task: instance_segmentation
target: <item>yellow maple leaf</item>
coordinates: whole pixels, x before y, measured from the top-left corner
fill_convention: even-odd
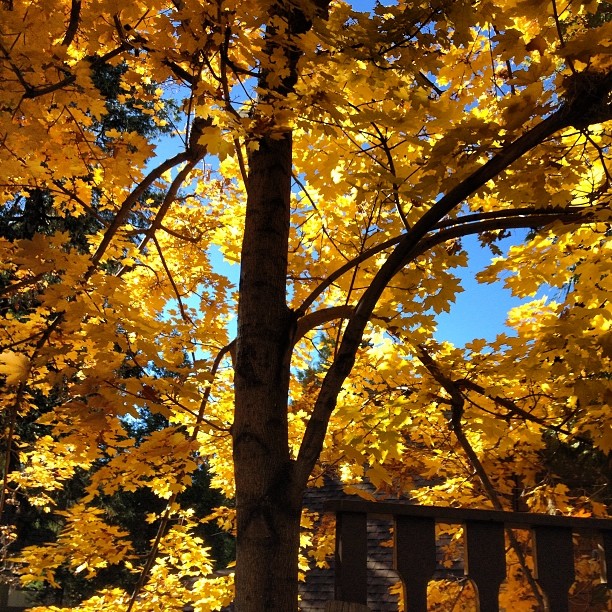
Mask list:
[[[6,384],[11,385],[17,385],[25,381],[28,375],[30,362],[27,356],[13,351],[5,351],[0,354],[0,375],[4,375],[6,378]]]

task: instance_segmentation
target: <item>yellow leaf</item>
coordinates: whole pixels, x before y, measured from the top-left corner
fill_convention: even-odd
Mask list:
[[[27,378],[29,370],[29,360],[27,356],[11,351],[6,351],[0,354],[0,375],[6,376],[6,384],[11,385],[17,385],[25,381]]]

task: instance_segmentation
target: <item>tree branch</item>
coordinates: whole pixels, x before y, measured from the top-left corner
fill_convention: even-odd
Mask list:
[[[2,482],[0,494],[0,521],[4,513],[8,488],[8,484],[10,461],[13,444],[14,432],[17,420],[19,409],[25,396],[27,384],[27,380],[20,381],[16,394],[15,401],[8,407],[9,421],[8,431],[6,433],[6,449],[4,459]],[[34,346],[34,350],[29,358],[31,364],[57,327],[63,322],[63,312],[56,315],[53,320],[41,336]],[[31,366],[30,365],[28,369],[28,376]]]
[[[153,234],[152,238],[159,255],[160,260],[173,289],[181,314],[183,320],[191,325],[195,327],[195,325],[193,321],[186,312],[181,295],[175,282],[171,272],[167,264],[164,254],[158,241],[154,234]]]
[[[25,90],[23,97],[25,99],[31,99],[54,92],[76,81],[76,74],[71,73],[64,79],[55,83],[45,86],[33,87],[20,79]],[[108,52],[102,56],[91,58],[89,60],[92,66],[104,63],[117,56],[128,49],[128,46],[121,44],[116,48]],[[60,69],[64,72],[68,71],[65,69]]]
[[[397,176],[393,156],[388,144],[388,140],[384,135],[376,123],[371,123],[379,137],[382,149],[387,159],[388,166],[388,170],[394,178]],[[403,209],[399,193],[399,185],[395,180],[392,184],[393,196],[394,202],[398,213],[406,231],[410,231],[410,225]]]
[[[353,306],[346,304],[332,307],[316,311],[308,314],[298,320],[297,327],[293,341],[294,345],[310,331],[324,324],[340,318],[350,318],[353,312]]]
[[[583,437],[577,436],[570,431],[562,426],[550,424],[545,419],[532,414],[522,409],[511,399],[498,396],[494,396],[488,395],[482,386],[472,381],[465,379],[457,380],[454,384],[461,388],[465,388],[491,400],[499,406],[507,410],[509,414],[504,416],[496,415],[506,420],[509,416],[514,416],[519,417],[527,421],[533,422],[549,429],[585,443],[592,444],[592,441]]]
[[[591,206],[567,208],[541,209],[533,207],[478,213],[463,216],[457,219],[445,220],[437,224],[430,234],[424,238],[411,258],[412,260],[435,246],[453,238],[458,238],[479,233],[483,231],[540,227],[559,220],[564,223],[581,222],[590,218],[598,210]],[[399,244],[407,234],[403,234],[389,239],[365,251],[336,270],[315,288],[296,311],[297,316],[303,316],[317,299],[338,279],[347,272],[361,263],[390,248]]]
[[[403,237],[378,271],[359,301],[354,313],[347,325],[339,351],[324,379],[304,435],[296,463],[296,485],[304,487],[322,448],[331,415],[336,405],[338,395],[345,380],[351,372],[365,328],[380,297],[391,280],[400,269],[413,259],[423,238],[449,213],[488,181],[496,177],[515,161],[558,131],[572,124],[577,117],[576,106],[572,104],[563,106],[557,111],[504,148],[450,191],[431,207]],[[590,106],[597,105],[594,100]]]
[[[81,0],[72,0],[68,26],[63,40],[61,44],[67,47],[72,43],[77,32],[80,19],[81,5]]]
[[[109,226],[101,242],[92,258],[90,266],[85,275],[85,280],[88,280],[94,272],[114,236],[126,219],[133,206],[152,184],[161,177],[163,173],[180,163],[189,160],[191,155],[190,151],[185,151],[165,161],[147,175],[143,180],[128,196],[121,205],[115,217]]]
[[[451,397],[451,427],[460,445],[477,475],[485,491],[495,510],[504,511],[503,505],[484,467],[463,431],[462,420],[464,411],[465,399],[459,388],[451,378],[444,374],[439,366],[422,345],[415,346],[418,357],[425,366],[432,376]],[[539,609],[545,609],[545,602],[531,571],[527,564],[525,554],[512,530],[508,528],[506,534],[522,569],[538,603]]]
[[[0,42],[0,50],[4,56],[20,84],[21,84],[25,91],[25,95],[30,94],[35,90],[25,79],[21,71],[17,65],[13,61],[8,50]]]
[[[170,207],[175,200],[180,187],[194,167],[197,163],[197,160],[190,160],[181,170],[172,182],[164,199],[157,212],[156,216],[143,237],[138,247],[138,251],[142,252],[151,238],[153,238],[157,230],[161,228],[162,222]]]
[[[31,285],[35,284],[41,280],[47,275],[43,272],[17,282],[7,286],[0,289],[0,297],[13,295],[18,292],[22,289]]]

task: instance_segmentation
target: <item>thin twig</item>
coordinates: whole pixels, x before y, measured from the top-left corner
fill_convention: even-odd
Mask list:
[[[186,311],[180,293],[164,256],[160,245],[154,234],[152,239],[156,247],[163,267],[170,282],[174,292],[183,320],[195,327],[195,324]]]
[[[125,612],[131,612],[154,564],[162,539],[166,533],[179,493],[175,491],[169,499],[154,540],[136,585],[133,591]],[[234,343],[232,342],[221,349],[217,354],[211,368],[210,375],[210,381],[207,386],[203,395],[194,427],[192,432],[188,439],[189,442],[194,442],[199,434],[201,426],[204,421],[204,416],[211,393],[215,378],[223,358],[232,351]],[[181,482],[187,474],[183,469],[177,476],[177,482]]]
[[[392,154],[388,144],[388,138],[384,136],[379,127],[375,123],[371,123],[379,136],[382,148],[387,158],[388,168],[389,172],[393,175],[394,179],[396,178],[396,170]],[[392,184],[394,202],[399,215],[406,231],[410,231],[410,225],[404,211],[400,200],[398,183],[394,180]]]
[[[477,475],[485,491],[495,510],[504,511],[503,505],[484,467],[463,431],[462,422],[465,403],[465,399],[459,388],[451,378],[445,374],[422,344],[415,347],[419,359],[433,377],[451,397],[451,427],[460,445]],[[538,603],[539,609],[545,610],[545,603],[536,581],[527,563],[525,554],[512,530],[508,527],[505,531],[511,546],[514,550],[522,569]]]

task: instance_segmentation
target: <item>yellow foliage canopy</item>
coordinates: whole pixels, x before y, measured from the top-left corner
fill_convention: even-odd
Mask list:
[[[169,609],[172,597],[212,611],[232,600],[231,580],[214,576],[206,548],[190,531],[197,521],[176,499],[203,465],[229,499],[236,494],[232,458],[235,366],[244,329],[234,315],[251,278],[236,287],[225,263],[245,262],[253,251],[243,248],[245,218],[266,176],[251,176],[253,163],[268,147],[292,137],[290,203],[286,210],[288,235],[281,276],[289,316],[284,452],[298,483],[319,486],[329,473],[351,485],[365,478],[386,495],[409,495],[420,502],[508,508],[518,486],[529,510],[605,514],[601,498],[558,489],[557,477],[543,459],[551,439],[595,455],[612,453],[610,186],[611,23],[606,2],[517,2],[502,0],[389,2],[365,13],[342,1],[219,0],[59,2],[7,0],[0,3],[0,383],[5,452],[2,509],[24,497],[58,519],[57,541],[20,552],[22,582],[55,581],[58,567],[90,578],[112,563],[152,576],[155,589],[141,581],[135,595],[111,588],[82,603],[83,610],[114,610],[130,601],[143,610]],[[450,310],[468,265],[461,238],[474,234],[497,255],[478,281],[502,283],[525,302],[508,315],[508,329],[491,342],[478,338],[461,349],[436,337],[436,314]],[[127,535],[104,510],[104,496],[145,488],[169,502],[149,558],[134,558]],[[130,108],[167,132],[161,140],[110,122],[111,104]],[[60,511],[55,495],[79,470],[89,474],[84,498]],[[147,410],[165,417],[167,426],[136,442],[126,429]],[[112,103],[95,78],[107,66],[121,70]],[[497,238],[517,227],[531,230],[505,254],[496,247]],[[224,507],[214,514],[225,529],[235,528],[233,510]],[[273,237],[263,234],[254,242],[273,259]],[[301,541],[322,564],[316,535]],[[37,423],[36,437],[20,436],[20,423]],[[169,108],[177,108],[179,119],[171,126]],[[540,298],[554,287],[556,301]],[[180,578],[196,579],[190,590]]]

